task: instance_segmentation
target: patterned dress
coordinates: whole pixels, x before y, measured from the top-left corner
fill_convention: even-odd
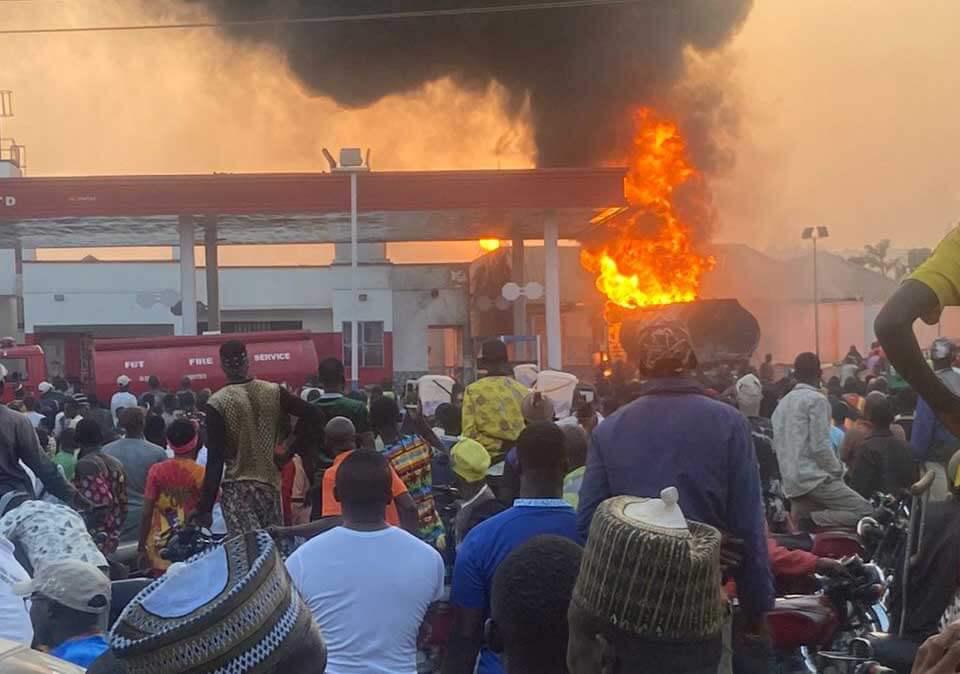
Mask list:
[[[490,376],[479,379],[465,388],[462,416],[462,435],[477,441],[487,449],[491,456],[491,462],[495,464],[502,460],[505,453],[504,448],[511,448],[524,427],[524,420],[521,409],[521,401],[529,393],[528,389],[511,377],[503,376]]]
[[[122,527],[125,520],[128,506],[125,473],[121,463],[98,449],[92,450],[82,450],[75,469],[74,484],[77,490],[96,506],[107,506],[105,514],[96,522],[90,532],[102,553],[109,554],[116,552]]]
[[[180,459],[174,458],[151,466],[146,481],[144,498],[154,502],[151,526],[146,542],[147,554],[153,570],[162,571],[169,567],[170,562],[161,558],[158,548],[158,544],[170,527],[171,520],[183,525],[188,515],[196,509],[200,498],[205,473],[204,468],[191,459]]]
[[[418,510],[419,536],[423,541],[440,549],[445,547],[443,526],[435,507],[432,491],[432,452],[427,442],[418,435],[406,435],[398,438],[395,442],[384,446],[382,452],[387,458],[413,498]]]

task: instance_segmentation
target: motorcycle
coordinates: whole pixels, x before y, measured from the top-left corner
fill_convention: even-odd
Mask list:
[[[876,494],[872,500],[874,511],[873,516],[861,518],[856,529],[864,547],[864,559],[878,565],[884,572],[889,584],[899,569],[910,524],[910,506],[907,499],[884,494]]]
[[[778,544],[790,550],[803,550],[819,556],[834,559],[842,559],[853,556],[864,557],[864,549],[859,536],[851,530],[837,529],[832,529],[809,533],[785,534],[771,534]]]
[[[221,542],[224,537],[215,535],[199,527],[189,524],[181,526],[175,518],[167,517],[170,524],[169,529],[157,539],[161,558],[172,563],[187,561],[196,555]]]
[[[849,646],[855,639],[871,632],[887,630],[889,626],[886,611],[881,603],[885,588],[881,572],[875,565],[865,563],[858,557],[851,557],[842,561],[847,574],[822,579],[822,593],[810,596],[793,596],[777,599],[774,608],[767,616],[767,623],[774,651],[780,659],[789,660],[791,655],[800,652],[803,660],[802,671],[841,674],[852,672],[851,665],[862,663],[862,659],[851,659]]]

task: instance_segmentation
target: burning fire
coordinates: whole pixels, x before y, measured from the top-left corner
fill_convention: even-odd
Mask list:
[[[581,264],[588,270],[598,274],[595,285],[608,299],[608,304],[630,309],[647,306],[693,301],[697,298],[702,274],[713,267],[713,258],[695,251],[692,228],[678,213],[675,190],[692,179],[699,179],[699,174],[687,155],[685,143],[676,124],[661,118],[650,108],[640,108],[634,115],[636,129],[624,186],[626,199],[634,208],[629,214],[611,218],[609,224],[614,238],[596,246],[585,245],[581,255]]]
[[[501,245],[499,239],[479,239],[478,243],[481,249],[486,252],[491,252],[499,249]]]

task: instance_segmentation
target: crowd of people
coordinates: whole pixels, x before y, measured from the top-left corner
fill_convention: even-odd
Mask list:
[[[600,386],[596,402],[577,397],[558,405],[543,390],[518,382],[502,341],[485,342],[478,360],[479,376],[428,417],[385,387],[347,393],[343,363],[323,360],[316,379],[297,391],[252,376],[245,345],[231,340],[220,347],[220,364],[229,382],[218,391],[195,391],[188,377],[171,393],[153,376],[139,397],[123,374],[108,405],[56,381],[0,410],[0,637],[27,644],[94,672],[418,672],[434,667],[446,674],[592,674],[622,672],[753,672],[766,643],[764,619],[784,578],[845,573],[839,562],[780,547],[771,533],[857,525],[876,493],[902,493],[927,469],[939,475],[933,500],[945,509],[930,525],[957,543],[954,492],[959,491],[960,444],[938,401],[890,389],[886,352],[877,344],[864,359],[854,347],[827,381],[816,353],[801,353],[779,378],[769,355],[759,366],[704,372],[686,326],[673,320],[648,324],[627,347],[634,376]],[[941,548],[918,559],[944,596],[924,598],[925,614],[951,603],[958,579],[941,568],[959,555]],[[163,549],[171,536],[193,527],[212,528],[223,542],[172,566]],[[938,339],[930,350],[935,373],[946,388],[960,384],[952,342]],[[111,580],[133,574],[150,585],[118,607]],[[925,637],[937,630],[924,615]]]

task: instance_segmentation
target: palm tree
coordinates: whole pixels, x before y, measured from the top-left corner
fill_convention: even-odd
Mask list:
[[[864,254],[848,258],[849,262],[868,269],[876,270],[885,276],[890,277],[898,281],[914,271],[930,256],[932,251],[928,248],[916,248],[908,250],[906,257],[889,259],[888,256],[891,243],[890,239],[883,239],[876,244],[864,246]]]
[[[889,271],[894,271],[894,277],[896,274],[896,270],[899,260],[888,260],[887,257],[891,243],[890,239],[884,239],[873,245],[868,244],[864,246],[864,255],[850,257],[848,261],[868,269],[873,269],[879,272],[885,276],[890,276]]]

